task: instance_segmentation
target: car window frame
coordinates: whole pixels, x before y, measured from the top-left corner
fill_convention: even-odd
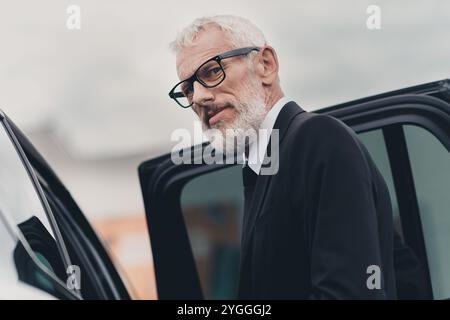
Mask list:
[[[63,227],[66,237],[77,240],[76,247],[76,255],[85,255],[89,253],[93,260],[91,263],[96,265],[101,270],[101,274],[94,274],[90,275],[100,284],[99,292],[102,292],[98,299],[130,300],[131,296],[126,286],[122,277],[119,273],[104,245],[75,201],[64,185],[42,156],[17,126],[5,115],[4,115],[24,154],[38,182],[44,198],[46,202],[50,207],[48,198],[51,197],[63,207],[63,214],[52,212],[55,221],[61,232]]]
[[[53,233],[56,246],[57,246],[59,255],[66,269],[71,265],[70,258],[67,251],[59,229],[54,216],[43,194],[40,184],[38,183],[36,175],[23,151],[23,150],[9,124],[8,119],[0,109],[0,125],[11,142],[18,157],[18,161],[21,161],[22,165],[28,176],[45,213]],[[10,231],[10,236],[16,236],[21,243],[34,264],[47,278],[57,288],[56,293],[61,297],[78,300],[83,299],[77,290],[69,290],[64,282],[60,279],[47,268],[43,264],[36,256],[25,237],[8,215],[8,214],[0,211],[0,223],[4,223],[6,228]]]

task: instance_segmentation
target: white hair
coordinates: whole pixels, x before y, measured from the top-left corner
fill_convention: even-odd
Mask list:
[[[177,54],[180,50],[190,45],[195,39],[201,31],[205,29],[208,25],[213,25],[218,27],[229,35],[229,38],[234,49],[235,48],[251,46],[256,46],[261,47],[267,45],[265,37],[261,30],[248,20],[241,17],[230,15],[218,15],[216,16],[204,17],[198,18],[180,32],[174,41],[170,44],[170,48]]]

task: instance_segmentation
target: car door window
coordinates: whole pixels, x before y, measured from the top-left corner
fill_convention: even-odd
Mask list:
[[[428,131],[420,127],[411,125],[405,125],[404,130],[416,191],[425,243],[434,298],[439,299],[450,298],[450,278],[448,274],[450,270],[450,257],[449,253],[450,239],[450,156],[449,152],[441,142],[432,134]]]
[[[4,239],[2,250],[3,255],[0,260],[3,260],[5,273],[1,272],[0,277],[4,278],[11,274],[11,266],[14,266],[16,275],[8,280],[16,279],[36,287],[60,297],[66,294],[59,294],[61,286],[65,286],[67,277],[66,268],[69,263],[67,253],[61,244],[62,240],[58,237],[57,230],[50,220],[40,197],[37,192],[37,187],[31,179],[31,173],[24,164],[25,159],[19,155],[19,151],[16,147],[6,129],[5,124],[1,121],[0,130],[0,208],[1,222],[4,228],[8,229],[10,240]],[[12,239],[14,248],[10,248]]]
[[[197,177],[189,181],[185,186],[181,194],[181,206],[203,291],[205,298],[210,299],[233,299],[237,297],[237,288],[239,273],[239,264],[240,240],[244,200],[243,198],[242,173],[240,166],[232,166]]]
[[[365,132],[358,134],[359,138],[363,143],[366,147],[370,154],[378,169],[382,175],[387,185],[390,195],[394,222],[394,226],[400,237],[403,238],[403,234],[402,230],[397,198],[393,180],[391,168],[382,129],[378,129]]]
[[[44,293],[53,290],[53,285],[35,265],[27,259],[29,257],[19,240],[14,236],[14,232],[8,228],[6,221],[5,222],[1,213],[0,214],[0,281],[1,285],[0,290],[0,300],[9,299],[47,299],[52,297]],[[36,291],[29,284],[42,290]],[[18,281],[20,278],[25,280],[20,280],[28,285],[22,284]]]

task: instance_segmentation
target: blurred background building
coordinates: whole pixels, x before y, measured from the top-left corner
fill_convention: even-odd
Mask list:
[[[109,248],[116,262],[127,276],[138,298],[157,299],[151,253],[136,167],[143,161],[169,151],[177,143],[170,140],[171,132],[179,127],[193,130],[194,113],[180,108],[166,95],[176,81],[175,58],[167,47],[178,31],[198,16],[217,14],[237,14],[248,18],[261,28],[279,56],[281,81],[286,94],[310,111],[333,104],[386,91],[450,77],[450,1],[444,1],[312,1],[246,1],[230,0],[218,3],[205,0],[191,1],[176,1],[44,0],[40,1],[0,0],[0,106],[29,137],[61,178]],[[367,7],[374,4],[381,8],[381,30],[370,30],[366,27]],[[78,5],[81,9],[81,30],[69,30],[66,26],[68,5]],[[189,217],[193,224],[202,224],[202,211]],[[222,241],[227,242],[226,234],[216,234]]]

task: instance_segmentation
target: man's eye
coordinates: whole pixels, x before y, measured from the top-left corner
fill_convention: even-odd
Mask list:
[[[221,72],[221,68],[219,67],[212,67],[214,68],[209,69],[205,72],[205,76],[204,76],[207,80],[208,78],[217,77]]]
[[[183,85],[182,90],[186,97],[187,96],[191,95],[193,92],[193,88],[192,84],[188,84],[184,86]]]
[[[221,73],[221,68],[219,67],[215,67],[217,68],[212,68],[210,71],[210,72],[212,75],[216,75],[220,73]]]

